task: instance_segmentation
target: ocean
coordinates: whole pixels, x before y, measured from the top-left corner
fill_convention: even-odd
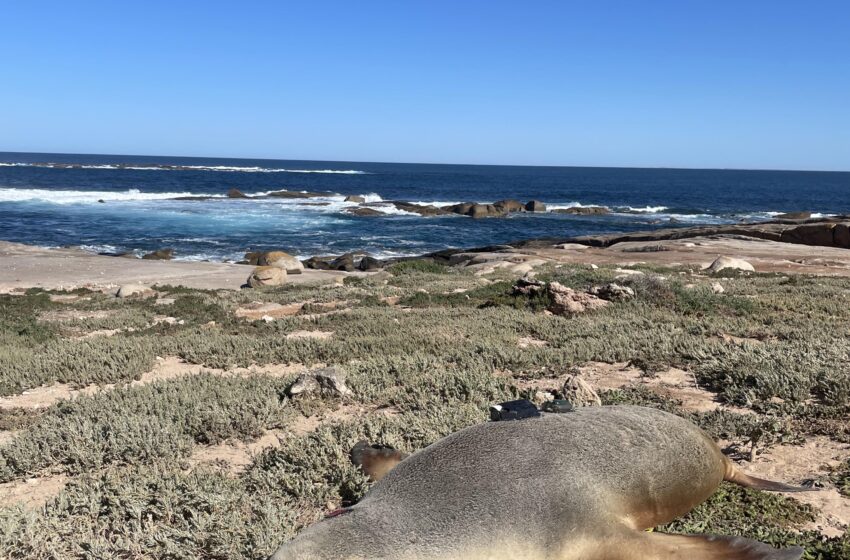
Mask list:
[[[539,237],[558,237],[685,226],[767,220],[782,212],[810,211],[817,215],[850,213],[850,172],[495,166],[89,155],[0,153],[0,239],[49,247],[78,246],[95,253],[145,252],[171,246],[178,260],[239,261],[247,250],[283,249],[301,257],[363,251],[378,257],[415,255],[450,247],[474,247]],[[480,219],[456,215],[425,217],[399,210],[384,201],[397,200],[442,206],[462,202],[490,202],[507,198],[544,201],[549,211]],[[327,191],[335,195],[306,199],[228,199],[225,193],[233,187],[251,196],[276,191]],[[381,215],[358,217],[344,211],[358,204],[343,201],[347,195],[360,195]],[[584,216],[560,214],[550,210],[575,206],[605,206],[609,214]],[[177,200],[186,196],[207,196],[202,200]]]

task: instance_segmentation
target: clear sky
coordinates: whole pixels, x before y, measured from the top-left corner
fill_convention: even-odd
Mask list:
[[[0,150],[341,160],[561,165],[713,167],[850,170],[850,1],[834,1],[530,1],[350,1],[242,1],[5,1],[0,11]]]

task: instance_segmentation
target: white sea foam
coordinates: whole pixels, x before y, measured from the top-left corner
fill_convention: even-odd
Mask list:
[[[0,202],[12,202],[41,201],[58,204],[77,204],[96,203],[101,200],[106,202],[123,201],[142,201],[174,199],[179,197],[202,196],[217,198],[225,198],[224,195],[210,195],[185,192],[146,193],[134,188],[121,192],[107,191],[87,191],[65,190],[29,189],[0,188]]]
[[[623,208],[622,211],[630,213],[661,213],[669,208],[665,206],[656,206],[634,207],[629,206]]]
[[[88,164],[48,162],[38,163],[10,162],[0,162],[0,167],[36,167],[66,169],[85,169],[155,171],[207,171],[230,172],[267,173],[303,173],[355,175],[370,174],[364,171],[358,170],[308,169],[271,168],[254,166],[219,166],[185,165],[154,164],[150,165],[128,164]]]

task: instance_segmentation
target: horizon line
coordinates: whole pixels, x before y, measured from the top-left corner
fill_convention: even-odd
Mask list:
[[[293,159],[258,157],[198,156],[151,154],[118,154],[71,152],[46,152],[4,151],[0,150],[0,154],[56,155],[67,156],[139,157],[160,158],[243,160],[266,161],[292,161],[330,163],[346,163],[389,164],[474,166],[487,167],[527,167],[560,168],[613,169],[706,171],[772,171],[795,172],[830,173],[850,173],[850,168],[845,170],[833,169],[764,168],[724,167],[682,167],[661,165],[657,166],[611,165],[590,165],[514,164],[465,163],[447,162],[382,161],[313,159]]]

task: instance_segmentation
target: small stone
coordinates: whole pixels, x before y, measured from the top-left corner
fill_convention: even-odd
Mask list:
[[[719,282],[715,282],[711,284],[711,286],[712,291],[716,294],[720,294],[724,293],[725,289]]]

